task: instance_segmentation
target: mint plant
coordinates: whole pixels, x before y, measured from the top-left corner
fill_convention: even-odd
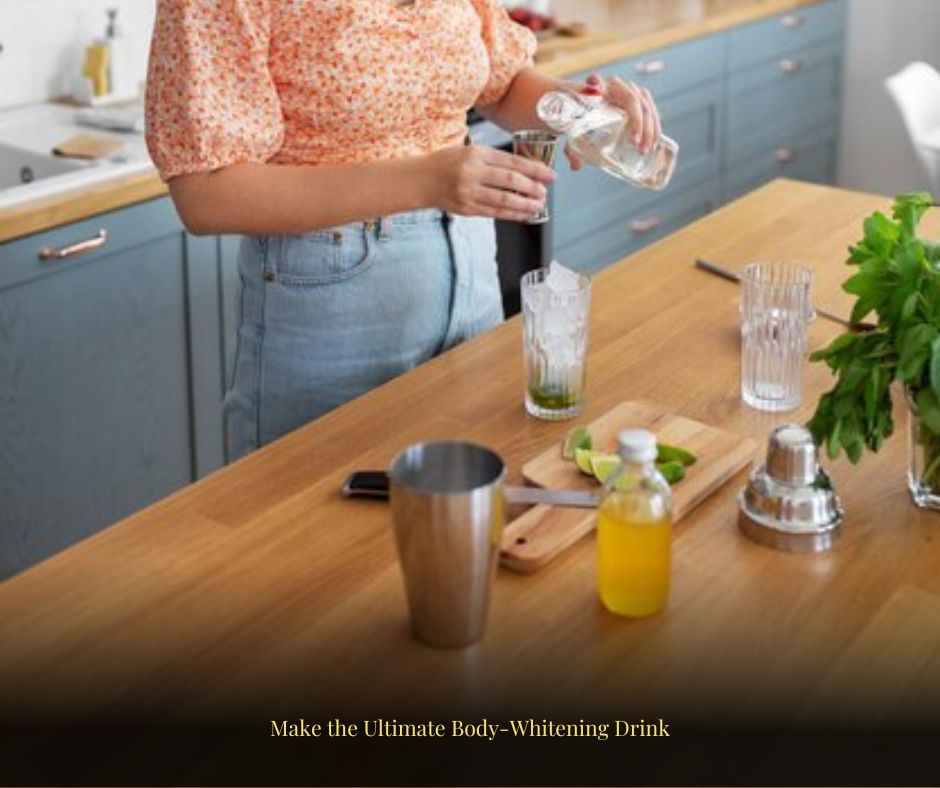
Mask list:
[[[829,346],[811,355],[811,361],[825,363],[837,377],[834,387],[822,396],[808,425],[819,445],[825,445],[829,458],[836,459],[842,450],[853,463],[859,462],[865,448],[877,452],[894,430],[891,408],[891,383],[899,380],[920,418],[926,463],[923,479],[933,490],[940,490],[940,303],[940,245],[918,237],[919,220],[932,204],[931,196],[922,192],[897,196],[890,219],[879,211],[865,220],[863,240],[851,248],[847,264],[858,269],[843,285],[843,290],[857,297],[850,319],[856,324],[873,313],[878,318],[875,329],[867,331],[851,330],[838,336]]]

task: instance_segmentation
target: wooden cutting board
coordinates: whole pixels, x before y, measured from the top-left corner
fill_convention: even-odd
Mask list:
[[[623,428],[642,428],[651,430],[660,442],[684,447],[696,453],[698,462],[686,469],[686,477],[673,488],[673,520],[678,521],[754,459],[757,445],[753,440],[675,414],[652,402],[639,401],[622,403],[589,425],[596,450],[616,451],[616,435]],[[534,572],[594,528],[596,513],[590,510],[535,506],[505,526],[501,549],[501,564],[521,572]],[[597,489],[597,482],[579,472],[573,461],[562,459],[560,441],[523,466],[523,475],[530,484],[552,489]]]

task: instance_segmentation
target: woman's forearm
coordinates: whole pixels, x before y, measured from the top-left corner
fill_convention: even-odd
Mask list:
[[[499,102],[488,106],[478,107],[478,111],[489,120],[508,130],[529,129],[544,129],[545,127],[536,114],[536,104],[544,93],[556,89],[564,83],[560,80],[546,75],[531,67],[521,70],[512,82],[508,91]]]
[[[296,234],[431,206],[433,201],[427,170],[418,156],[374,163],[319,167],[247,163],[231,165],[217,171],[177,177],[170,181],[169,187],[178,211],[188,229],[195,234]]]

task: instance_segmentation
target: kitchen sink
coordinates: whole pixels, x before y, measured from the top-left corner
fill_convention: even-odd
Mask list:
[[[36,199],[78,189],[127,175],[153,169],[142,134],[137,133],[121,133],[85,127],[76,123],[76,108],[54,104],[44,104],[0,113],[0,211]],[[53,148],[77,134],[88,134],[118,140],[123,145],[109,157],[93,161],[59,157],[51,153]]]
[[[86,166],[79,161],[66,159],[49,155],[44,155],[0,142],[0,190],[33,183],[37,181],[73,172]]]

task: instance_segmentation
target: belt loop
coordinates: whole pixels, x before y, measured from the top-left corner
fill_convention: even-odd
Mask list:
[[[392,221],[390,217],[379,217],[377,221],[378,227],[378,239],[381,241],[387,241],[392,236]]]

